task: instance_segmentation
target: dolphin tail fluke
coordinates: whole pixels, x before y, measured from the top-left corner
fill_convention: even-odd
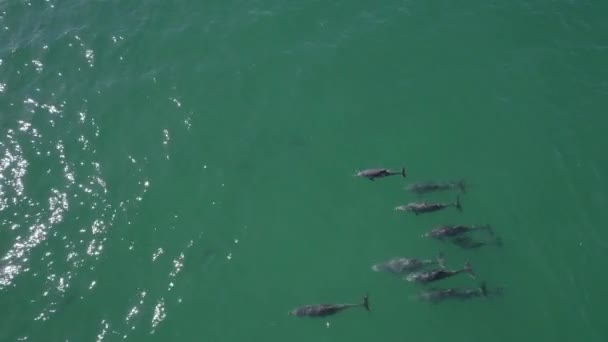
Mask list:
[[[455,207],[461,212],[462,212],[462,207],[460,201],[460,196],[457,196],[456,201],[454,204]]]
[[[444,269],[446,268],[445,263],[445,256],[443,252],[440,252],[437,257],[437,261],[439,266]]]
[[[488,233],[492,236],[494,236],[494,232],[490,224],[488,224],[482,227],[482,228],[488,231]]]
[[[363,301],[362,306],[368,311],[370,311],[369,300],[369,294],[367,294],[363,297]]]
[[[489,296],[488,295],[487,286],[486,287],[486,283],[485,281],[480,284],[480,288],[481,294],[485,297]]]
[[[471,266],[470,262],[465,262],[463,270],[466,272],[474,279],[476,278],[475,274]]]
[[[406,176],[405,168],[403,166],[401,169],[401,174],[404,179]]]
[[[496,237],[494,240],[494,242],[497,246],[502,247],[503,245],[502,239],[500,237]]]
[[[458,183],[458,186],[463,194],[466,193],[466,184],[464,180],[460,180]]]

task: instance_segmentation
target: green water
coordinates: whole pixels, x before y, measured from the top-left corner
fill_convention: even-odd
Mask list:
[[[608,192],[606,142],[608,95],[608,3],[604,1],[229,1],[51,1],[0,0],[0,341],[606,341],[605,314]],[[504,290],[502,297],[430,304],[413,298],[423,288],[371,270],[371,264],[396,256],[432,258],[441,251],[452,269],[470,260],[478,279],[459,276],[436,283],[438,287],[474,287],[481,281]],[[412,181],[463,179],[472,185],[462,199],[463,213],[452,210],[417,216],[394,212],[394,207],[417,199],[402,188]],[[420,237],[427,230],[445,223],[492,224],[504,245],[470,250]],[[290,318],[287,311],[304,304],[356,302],[369,291],[372,313],[357,308],[325,319]],[[391,177],[373,182],[352,177],[357,168],[406,166],[409,178]],[[433,201],[453,201],[454,191],[424,197]]]

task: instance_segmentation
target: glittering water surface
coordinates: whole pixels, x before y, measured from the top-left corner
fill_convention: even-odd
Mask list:
[[[118,1],[0,0],[0,341],[251,341],[489,340],[606,341],[602,300],[608,280],[601,272],[607,250],[608,160],[604,154],[608,92],[607,3],[600,1],[468,1],[462,2],[366,1],[160,1],[132,2]],[[480,281],[507,289],[501,298],[429,306],[413,299],[420,288],[369,270],[372,264],[395,256],[433,258],[441,249],[453,269],[470,260]],[[420,217],[397,215],[393,207],[417,199],[403,191],[404,181],[396,176],[371,182],[351,177],[355,169],[406,166],[410,181],[466,178],[472,187],[463,197],[463,214],[451,211]],[[419,237],[432,226],[449,223],[491,224],[504,240],[504,247],[465,251]],[[302,304],[357,302],[368,291],[373,313],[356,309],[322,320],[290,318],[286,312]],[[475,286],[465,277],[447,280],[442,286]],[[452,193],[430,196],[432,200],[453,201]]]
[[[47,2],[6,2],[1,5],[4,29],[0,73],[2,100],[0,154],[0,205],[2,232],[2,260],[0,266],[0,290],[8,304],[30,303],[13,307],[3,329],[3,340],[35,339],[48,335],[46,321],[59,320],[73,309],[71,316],[83,308],[91,308],[92,295],[104,282],[98,271],[109,248],[109,241],[125,239],[116,233],[116,227],[131,224],[129,217],[137,210],[150,186],[144,167],[146,156],[136,158],[124,143],[108,144],[116,135],[101,132],[105,129],[114,130],[106,124],[125,115],[111,90],[118,79],[113,75],[103,75],[109,70],[114,70],[126,51],[121,45],[127,33],[135,34],[136,30],[125,32],[119,27],[99,30],[86,14],[95,5],[81,4],[59,4]],[[101,340],[111,332],[114,318],[106,316],[100,320],[91,318],[91,323],[99,327],[97,340]],[[81,332],[69,332],[67,321],[64,329],[52,329],[52,338],[85,336],[86,324]],[[156,327],[164,318],[162,297],[155,306],[151,328]],[[145,288],[132,294],[143,302]],[[101,54],[104,63],[96,65],[96,58]],[[180,269],[170,271],[173,278]]]

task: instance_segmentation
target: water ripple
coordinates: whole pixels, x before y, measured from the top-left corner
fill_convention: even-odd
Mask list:
[[[165,303],[163,298],[161,298],[157,303],[155,307],[154,308],[151,324],[152,329],[151,332],[153,334],[160,323],[166,318]]]
[[[141,292],[137,294],[138,299],[137,304],[131,307],[125,318],[125,323],[130,326],[131,330],[135,329],[135,324],[134,326],[132,321],[135,317],[139,315],[141,308],[144,304],[147,293],[146,291],[141,291]]]
[[[106,320],[102,320],[101,325],[102,326],[101,330],[98,334],[96,338],[96,342],[102,342],[105,337],[110,327],[110,325]]]

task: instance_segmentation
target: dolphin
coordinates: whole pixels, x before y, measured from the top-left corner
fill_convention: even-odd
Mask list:
[[[493,236],[493,230],[489,224],[482,226],[475,226],[453,225],[445,225],[437,227],[426,233],[421,236],[425,237],[434,238],[441,240],[445,238],[451,238],[462,235],[466,233],[478,230],[488,230],[489,234]]]
[[[296,308],[288,312],[288,315],[299,317],[322,317],[332,315],[352,307],[364,307],[368,311],[370,311],[369,304],[369,296],[366,294],[363,298],[362,303],[356,304],[323,304],[307,305]]]
[[[454,189],[459,189],[462,193],[466,193],[466,185],[464,180],[461,180],[457,182],[424,182],[414,183],[409,185],[404,189],[406,190],[420,195],[432,192],[440,191],[444,191]]]
[[[395,208],[396,211],[412,212],[416,215],[423,213],[438,211],[452,206],[456,208],[460,211],[463,211],[460,202],[460,198],[458,195],[454,203],[439,203],[417,202],[409,203],[406,205],[402,205]]]
[[[418,295],[418,299],[435,303],[450,299],[467,300],[480,297],[488,297],[502,294],[503,288],[497,288],[493,290],[488,289],[485,282],[482,282],[478,288],[460,289],[456,288],[438,289],[433,289],[419,293]]]
[[[444,257],[442,253],[440,253],[437,258],[437,260],[425,259],[409,258],[405,258],[401,257],[392,259],[387,261],[375,264],[372,266],[372,270],[376,272],[387,272],[397,274],[407,273],[419,270],[427,266],[435,264],[444,265]]]
[[[464,249],[474,249],[479,248],[483,246],[493,244],[497,246],[502,247],[502,240],[500,237],[496,237],[492,240],[481,241],[479,240],[474,240],[473,238],[466,236],[459,236],[452,239],[451,238],[451,242]]]
[[[377,168],[373,169],[367,169],[360,171],[356,171],[354,176],[359,177],[363,177],[373,181],[377,178],[380,178],[395,175],[401,175],[405,178],[406,177],[405,168],[401,168],[401,171],[392,171],[387,169],[381,168]]]
[[[406,276],[405,280],[416,283],[425,284],[447,278],[462,273],[468,273],[472,278],[476,278],[469,262],[465,262],[463,269],[457,270],[438,269],[427,271],[412,273]]]

